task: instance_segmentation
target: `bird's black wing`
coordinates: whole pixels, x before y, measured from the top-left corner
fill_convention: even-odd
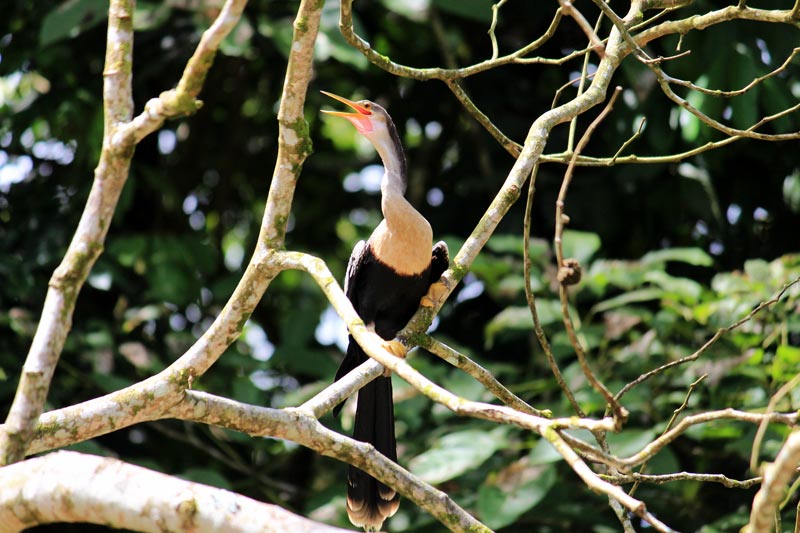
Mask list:
[[[354,297],[356,284],[355,280],[358,273],[359,269],[363,262],[366,250],[366,241],[360,240],[354,247],[348,262],[344,283],[344,292],[348,299],[352,302],[356,301]]]
[[[353,437],[357,440],[373,444],[376,450],[393,461],[397,461],[391,381],[389,377],[380,376],[362,388],[358,395]],[[396,512],[399,505],[399,495],[392,489],[381,483],[356,467],[350,465],[348,472],[347,511],[352,523],[370,530],[379,529],[384,520]],[[349,260],[344,285],[345,294],[360,314],[363,310],[359,308],[359,289],[376,265],[367,245],[363,240],[356,244]],[[367,356],[351,335],[346,354],[336,373],[336,381],[367,360]],[[333,408],[333,415],[337,417],[344,403]]]
[[[447,245],[444,241],[439,241],[433,246],[430,273],[430,282],[433,283],[437,282],[441,276],[449,266],[449,251]]]
[[[356,243],[349,259],[344,282],[344,292],[347,297],[359,311],[357,307],[358,276],[367,254],[367,247],[366,242],[362,240]],[[359,365],[364,361],[366,356],[355,341],[351,336],[349,340],[347,352],[336,373],[334,381],[337,381]],[[335,407],[332,412],[336,418],[344,404],[342,403]]]

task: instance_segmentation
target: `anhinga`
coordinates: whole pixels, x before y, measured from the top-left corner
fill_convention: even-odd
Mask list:
[[[432,230],[430,224],[404,197],[406,186],[406,160],[395,125],[384,108],[366,99],[356,102],[322,91],[327,95],[349,106],[354,112],[323,111],[346,119],[372,143],[381,158],[385,170],[381,184],[383,219],[366,242],[361,241],[355,246],[348,263],[344,287],[346,295],[366,325],[386,341],[386,348],[401,358],[406,354],[399,342],[391,342],[399,330],[405,326],[421,303],[430,306],[431,301],[427,291],[437,291],[443,286],[436,283],[448,266],[448,249],[443,241],[432,247]],[[391,379],[385,374],[359,390],[353,438],[374,445],[377,451],[397,462]],[[399,506],[399,494],[352,465],[348,473],[347,510],[351,522],[368,530],[379,530],[385,519],[395,514]],[[351,336],[346,354],[336,374],[336,381],[369,358]],[[342,405],[333,410],[337,416]]]

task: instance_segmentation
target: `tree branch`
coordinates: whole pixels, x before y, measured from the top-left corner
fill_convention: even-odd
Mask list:
[[[223,530],[227,533],[243,533],[258,531],[267,533],[298,532],[337,533],[345,530],[317,523],[296,515],[275,505],[262,503],[228,491],[192,482],[113,459],[64,451],[60,451],[0,469],[0,533],[16,533],[33,526],[58,522],[80,522],[154,533],[166,531],[190,531],[198,533],[215,533]]]
[[[0,434],[0,466],[16,462],[24,457],[36,423],[48,394],[50,383],[71,326],[76,301],[81,288],[103,248],[103,244],[121,192],[127,178],[134,147],[129,145],[123,149],[112,150],[111,138],[120,124],[130,120],[133,105],[131,91],[133,32],[133,0],[112,0],[110,5],[103,87],[104,126],[103,147],[91,190],[77,229],[62,261],[51,277],[40,320],[20,376],[20,381],[6,421]]]
[[[767,465],[765,469],[761,488],[754,498],[749,522],[744,531],[753,533],[771,530],[774,514],[785,493],[786,488],[795,474],[797,466],[800,462],[800,431],[796,430],[790,434],[773,463]]]

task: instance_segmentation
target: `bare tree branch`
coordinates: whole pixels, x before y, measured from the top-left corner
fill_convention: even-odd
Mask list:
[[[166,531],[191,531],[199,533],[216,533],[220,531],[243,533],[255,531],[281,533],[286,531],[332,533],[347,531],[305,519],[275,505],[262,503],[228,491],[195,483],[109,458],[64,451],[60,451],[0,469],[0,533],[16,533],[33,526],[58,522],[81,522],[154,533]]]
[[[765,467],[762,486],[754,498],[750,516],[750,520],[745,530],[752,533],[771,530],[774,513],[779,504],[783,499],[786,488],[796,473],[797,466],[800,462],[800,431],[795,430],[789,436],[773,462]]]
[[[131,118],[133,105],[131,86],[133,32],[133,0],[113,0],[110,5],[103,87],[103,107],[105,112],[103,146],[92,187],[77,229],[62,261],[51,277],[40,321],[21,373],[20,380],[4,429],[0,433],[0,466],[22,460],[47,396],[51,380],[69,331],[78,294],[92,267],[102,251],[105,238],[120,194],[127,178],[133,151],[133,145],[120,149],[112,149],[111,139],[117,128]]]

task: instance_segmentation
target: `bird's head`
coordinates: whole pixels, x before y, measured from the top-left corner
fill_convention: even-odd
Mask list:
[[[323,113],[344,118],[354,125],[357,130],[373,144],[383,160],[386,166],[398,171],[404,178],[405,172],[405,157],[396,127],[388,113],[382,106],[368,100],[352,101],[348,99],[325,91],[320,91],[324,94],[349,106],[353,111],[349,112],[322,110]]]
[[[380,135],[387,130],[387,121],[392,122],[388,114],[384,108],[368,100],[352,101],[348,99],[325,91],[320,91],[324,94],[345,104],[351,108],[355,112],[347,112],[324,110],[321,111],[327,114],[344,118],[353,124],[359,132],[368,138]]]

